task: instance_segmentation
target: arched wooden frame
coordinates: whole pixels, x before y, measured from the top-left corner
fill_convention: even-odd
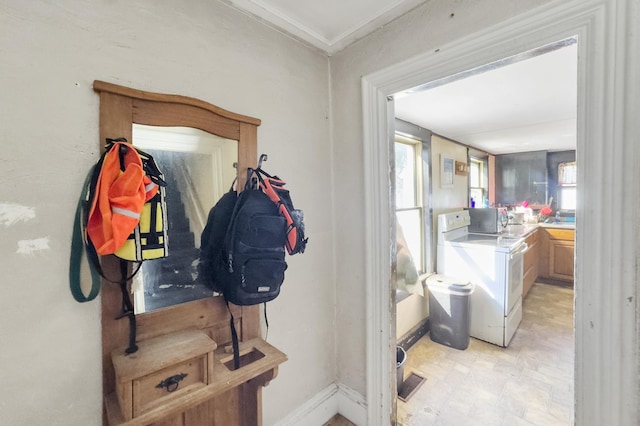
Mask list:
[[[247,167],[256,167],[257,151],[257,127],[261,124],[259,119],[236,114],[200,100],[183,96],[152,93],[120,86],[101,81],[94,81],[93,88],[100,96],[100,142],[102,150],[106,138],[124,137],[132,142],[132,124],[160,126],[183,126],[196,128],[226,138],[238,141],[238,188],[243,188]],[[182,304],[152,312],[137,315],[137,337],[139,341],[193,327],[203,330],[221,347],[230,343],[229,312],[222,297],[212,297]],[[261,425],[260,388],[277,374],[277,366],[271,370],[240,384],[237,388],[216,397],[218,401],[207,401],[195,407],[188,407],[188,413],[168,412],[159,424],[212,424],[216,418],[226,424]],[[129,324],[126,318],[116,319],[121,312],[121,295],[118,285],[103,280],[101,291],[102,319],[103,390],[105,397],[115,391],[115,375],[111,357],[112,351],[128,344]],[[260,337],[259,306],[244,307],[230,306],[242,341]],[[118,262],[114,256],[105,256],[102,260],[106,276],[119,276]],[[230,405],[235,405],[238,409],[230,414],[227,406],[220,419],[216,408]]]

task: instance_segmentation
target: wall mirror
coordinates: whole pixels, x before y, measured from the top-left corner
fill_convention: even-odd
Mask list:
[[[199,99],[178,95],[152,93],[94,80],[94,90],[100,94],[100,139],[123,137],[154,157],[168,182],[166,201],[169,223],[168,258],[145,261],[132,284],[136,314],[148,313],[182,303],[213,297],[213,293],[198,280],[197,267],[201,234],[211,207],[230,188],[237,175],[239,188],[243,186],[247,168],[255,167],[257,152],[257,129],[261,120],[228,111]],[[110,268],[109,259],[103,267]]]
[[[168,226],[169,255],[165,258],[145,261],[133,279],[132,289],[136,314],[212,296],[212,292],[201,280],[198,271],[200,239],[210,209],[231,186],[236,176],[238,145],[236,140],[227,139],[195,128],[178,126],[172,127],[143,125],[134,123],[132,127],[132,144],[154,157],[167,182],[166,195]]]
[[[168,194],[168,208],[188,219],[188,250],[191,257],[178,260],[178,268],[158,263],[155,268],[168,269],[176,276],[184,268],[189,279],[197,281],[192,269],[202,230],[211,207],[230,187],[237,174],[237,188],[244,187],[247,168],[255,168],[257,161],[257,127],[261,124],[259,119],[234,113],[199,99],[179,95],[148,92],[95,80],[92,87],[100,96],[100,130],[99,145],[103,149],[107,138],[125,138],[136,146],[154,156],[166,178],[180,193],[176,201]],[[152,296],[162,290],[187,293],[189,284],[178,284],[177,278],[156,280],[157,273],[150,270],[153,261],[145,261],[138,292],[134,282],[131,286],[140,301],[136,318],[136,335],[138,343],[195,329],[205,333],[222,349],[232,342],[229,321],[231,312],[236,323],[240,342],[260,341],[260,307],[227,305],[221,297],[212,297],[212,291],[203,290],[200,295],[184,297],[154,305]],[[279,356],[268,355],[256,362],[270,370],[240,369],[236,379],[229,381],[228,370],[216,371],[223,374],[214,384],[192,389],[168,403],[164,403],[126,424],[178,424],[182,425],[221,424],[261,425],[261,388],[275,377],[277,365],[285,360],[286,356],[273,348]],[[132,328],[126,316],[122,317],[122,294],[119,286],[103,280],[100,292],[102,333],[102,382],[105,407],[103,414],[103,424],[122,424],[117,417],[108,416],[121,410],[117,395],[123,389],[121,381],[117,383],[112,354],[122,354],[132,336]],[[101,257],[102,268],[106,276],[118,276],[120,263],[114,255]],[[178,241],[183,237],[174,235],[169,229],[168,262],[181,251]],[[176,218],[169,220],[169,228],[179,229]],[[235,411],[220,407],[237,407]],[[175,208],[175,202],[185,205]]]

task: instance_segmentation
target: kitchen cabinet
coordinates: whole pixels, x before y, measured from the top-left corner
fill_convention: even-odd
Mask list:
[[[538,254],[539,248],[538,237],[539,231],[535,230],[530,234],[528,235],[525,241],[528,246],[528,251],[524,254],[523,269],[523,299],[524,299],[537,278],[539,273],[538,269]]]
[[[574,259],[575,247],[574,243],[575,235],[575,230],[571,229],[551,228],[543,228],[539,230],[540,234],[541,251],[539,256],[540,266],[540,276],[550,278],[567,281],[573,281],[574,277]]]

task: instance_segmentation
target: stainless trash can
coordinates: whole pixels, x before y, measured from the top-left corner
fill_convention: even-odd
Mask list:
[[[468,347],[470,339],[470,296],[474,289],[473,284],[442,275],[436,274],[426,280],[429,292],[430,337],[432,341],[460,350],[464,350]]]

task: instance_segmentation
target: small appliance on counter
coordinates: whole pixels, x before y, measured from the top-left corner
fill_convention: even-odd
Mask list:
[[[520,225],[524,224],[525,220],[524,218],[525,214],[526,213],[522,212],[513,211],[508,213],[508,223],[511,225]]]
[[[471,208],[465,210],[468,210],[470,218],[470,224],[468,230],[469,233],[491,234],[497,234],[503,231],[509,222],[506,208]]]

